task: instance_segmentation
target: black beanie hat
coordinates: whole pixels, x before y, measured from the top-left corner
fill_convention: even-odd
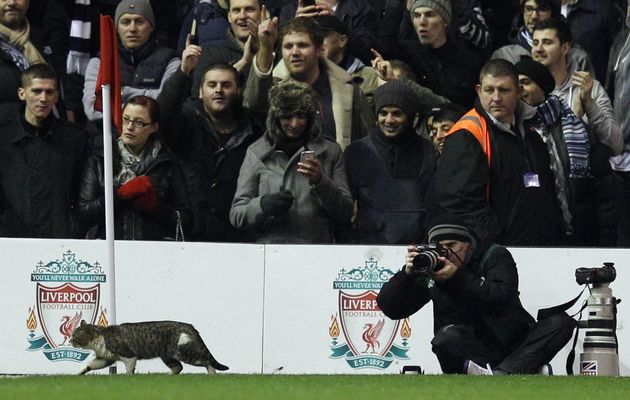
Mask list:
[[[538,85],[547,97],[555,88],[555,81],[547,67],[540,63],[531,59],[525,59],[518,62],[515,67],[518,74],[527,76]]]
[[[375,108],[377,112],[382,108],[386,106],[393,106],[401,109],[412,121],[418,111],[418,106],[419,102],[415,93],[409,85],[398,79],[387,82],[383,85],[377,88],[374,95],[375,103]]]

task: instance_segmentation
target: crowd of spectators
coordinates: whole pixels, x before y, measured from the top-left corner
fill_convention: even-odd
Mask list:
[[[113,136],[116,239],[143,240],[186,240],[223,242],[405,244],[423,242],[430,216],[446,211],[457,216],[483,239],[513,246],[630,246],[630,122],[627,110],[630,93],[630,8],[625,0],[40,0],[0,0],[0,237],[104,238],[103,115],[94,109],[99,60],[99,13],[112,16],[117,32],[123,107],[123,127]]]

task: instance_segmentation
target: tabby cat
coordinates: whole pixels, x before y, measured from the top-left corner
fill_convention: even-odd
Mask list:
[[[93,350],[97,356],[79,373],[82,375],[90,371],[104,368],[111,365],[117,361],[122,361],[125,365],[127,374],[134,374],[137,359],[150,359],[159,357],[171,370],[172,374],[179,374],[183,368],[181,362],[196,366],[205,366],[209,374],[229,368],[217,362],[204,343],[197,330],[190,324],[172,321],[157,321],[133,323],[127,323],[105,327],[94,325],[81,321],[80,325],[75,329],[70,342],[74,347]]]

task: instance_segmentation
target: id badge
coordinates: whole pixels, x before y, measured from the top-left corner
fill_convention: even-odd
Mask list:
[[[523,177],[524,187],[540,187],[540,183],[539,178],[537,174],[532,172],[524,172]]]

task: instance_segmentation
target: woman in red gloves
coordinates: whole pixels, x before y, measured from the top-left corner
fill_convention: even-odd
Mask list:
[[[154,240],[175,239],[184,230],[192,225],[192,216],[185,179],[179,163],[159,139],[159,110],[157,102],[152,98],[145,96],[137,96],[130,99],[123,108],[123,122],[122,133],[113,145],[113,174],[114,178],[115,238],[130,240]],[[105,200],[104,191],[103,154],[96,154],[89,157],[85,166],[80,187],[78,216],[88,230],[86,238],[105,238],[104,210]]]

